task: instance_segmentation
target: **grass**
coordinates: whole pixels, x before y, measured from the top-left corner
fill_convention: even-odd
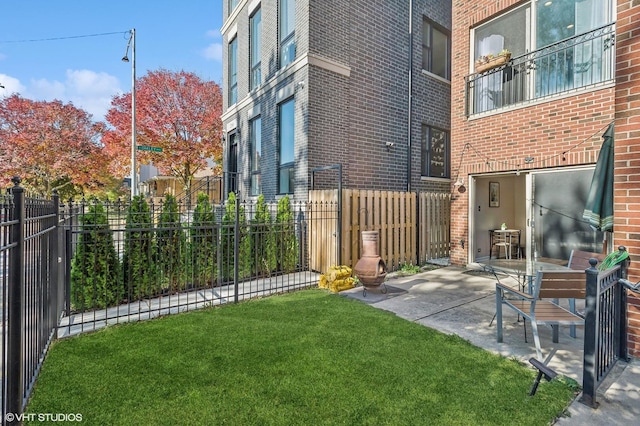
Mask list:
[[[411,263],[404,262],[394,273],[397,276],[408,276],[416,274],[420,272],[437,269],[443,266],[438,265],[430,264],[423,265],[425,266],[414,265]]]
[[[408,263],[404,262],[401,266],[398,272],[401,274],[406,275],[412,275],[421,272],[421,267],[418,265],[413,265],[412,263]]]
[[[191,424],[268,425],[546,425],[563,412],[572,398],[574,389],[564,381],[542,382],[534,398],[528,396],[535,374],[533,370],[513,360],[504,358],[475,347],[459,337],[446,335],[359,302],[320,290],[307,290],[299,292],[166,317],[146,322],[114,326],[95,333],[57,341],[49,351],[26,413],[81,413],[83,425],[160,425]]]

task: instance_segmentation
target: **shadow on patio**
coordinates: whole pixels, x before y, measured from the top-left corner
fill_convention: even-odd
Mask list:
[[[505,309],[503,315],[504,343],[497,343],[495,321],[491,322],[495,313],[495,288],[496,278],[490,273],[450,266],[410,276],[389,278],[386,283],[387,291],[386,295],[379,289],[367,289],[365,296],[361,286],[339,293],[344,296],[360,300],[377,308],[390,311],[403,318],[449,334],[456,334],[477,346],[506,357],[514,357],[527,364],[530,358],[535,357],[536,352],[529,323],[527,323],[527,339],[526,343],[522,320],[513,310]],[[556,372],[582,383],[583,347],[583,326],[577,327],[577,339],[569,336],[569,327],[560,327],[560,336],[559,343],[552,343],[552,330],[550,326],[540,326],[540,336],[545,363]],[[519,282],[508,276],[499,274],[499,278],[502,283],[517,287]]]

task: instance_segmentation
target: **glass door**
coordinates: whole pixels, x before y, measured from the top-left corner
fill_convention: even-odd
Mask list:
[[[582,218],[594,168],[580,168],[580,169],[545,171],[537,172],[530,175],[527,192],[532,197],[527,196],[529,203],[527,226],[528,237],[527,258],[535,260],[548,261],[552,263],[561,263],[568,260],[573,249],[591,252],[603,252],[604,233],[595,230]]]

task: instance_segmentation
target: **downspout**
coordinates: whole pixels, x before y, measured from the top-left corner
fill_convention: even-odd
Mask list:
[[[411,162],[412,140],[412,90],[413,52],[412,21],[413,1],[409,0],[409,18],[408,39],[409,47],[408,52],[409,57],[408,64],[409,62],[408,71],[408,128],[407,151],[407,192],[411,192]]]

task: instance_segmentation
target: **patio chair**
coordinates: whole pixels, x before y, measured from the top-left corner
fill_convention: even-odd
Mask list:
[[[502,247],[505,252],[505,259],[511,259],[512,244],[511,243],[511,233],[507,232],[494,232],[492,251],[494,247],[498,247],[498,253],[497,251],[496,259],[500,258],[500,254]]]
[[[604,260],[605,256],[604,254],[600,253],[589,252],[573,249],[570,254],[570,257],[568,263],[568,267],[575,270],[581,270],[583,271],[590,268],[589,259],[593,258],[597,259],[600,264]]]
[[[496,282],[496,318],[497,342],[503,343],[502,312],[502,305],[507,306],[530,321],[535,343],[538,360],[543,360],[538,329],[538,325],[551,325],[553,329],[553,342],[557,343],[559,339],[559,325],[584,325],[584,318],[560,306],[559,299],[568,299],[585,298],[586,292],[586,277],[584,272],[567,270],[560,271],[556,270],[538,271],[532,294],[526,293]]]

